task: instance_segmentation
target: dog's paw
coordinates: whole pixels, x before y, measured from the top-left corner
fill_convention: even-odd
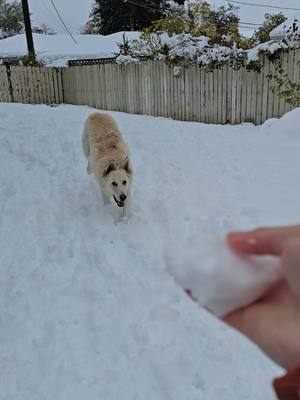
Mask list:
[[[128,223],[129,220],[128,217],[123,216],[115,222],[115,225],[117,225],[121,223]]]

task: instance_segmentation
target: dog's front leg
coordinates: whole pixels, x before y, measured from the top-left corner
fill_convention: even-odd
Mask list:
[[[92,172],[91,165],[90,167],[90,162],[88,159],[87,168],[87,174],[89,174],[89,176]]]
[[[101,190],[102,200],[103,198],[103,204],[104,206],[110,202],[110,201],[109,197],[105,194],[103,190]]]
[[[128,221],[128,204],[127,199],[122,209],[122,212],[120,217],[116,222],[115,220],[115,225],[118,225],[120,223],[127,223]]]
[[[129,210],[130,204],[130,195],[128,195],[124,205],[123,208],[123,217],[121,218],[128,219]]]

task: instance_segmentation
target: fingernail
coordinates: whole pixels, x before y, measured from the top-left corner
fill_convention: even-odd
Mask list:
[[[241,232],[230,232],[232,233],[228,233],[227,237],[229,237],[227,238],[231,240],[229,241],[239,241],[243,240],[244,241],[247,236],[247,233]]]
[[[232,243],[242,242],[246,243],[251,246],[255,246],[257,244],[257,240],[255,238],[251,237],[249,237],[249,233],[245,232],[233,232],[228,234],[228,240]]]
[[[253,238],[249,238],[247,241],[247,243],[253,246],[257,244],[257,240]]]

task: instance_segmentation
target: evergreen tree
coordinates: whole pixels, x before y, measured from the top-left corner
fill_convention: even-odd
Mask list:
[[[84,33],[89,34],[96,34],[100,33],[101,27],[101,21],[102,21],[101,17],[101,13],[99,3],[94,2],[93,6],[92,4],[92,9],[89,16],[89,20],[86,24],[84,28]]]
[[[6,0],[0,0],[0,38],[3,38],[17,34],[22,32],[24,27],[23,20],[22,7],[20,3],[16,0],[9,2]]]
[[[92,28],[92,33],[99,33],[105,35],[121,31],[131,31],[140,30],[150,25],[154,21],[161,18],[168,6],[166,0],[96,0],[91,13],[90,18],[87,24],[87,31]]]

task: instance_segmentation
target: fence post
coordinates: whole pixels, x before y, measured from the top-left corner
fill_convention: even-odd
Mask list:
[[[11,102],[13,103],[15,102],[14,100],[13,87],[11,77],[11,73],[10,64],[8,63],[3,64],[5,65],[7,77],[9,89],[10,97]]]

